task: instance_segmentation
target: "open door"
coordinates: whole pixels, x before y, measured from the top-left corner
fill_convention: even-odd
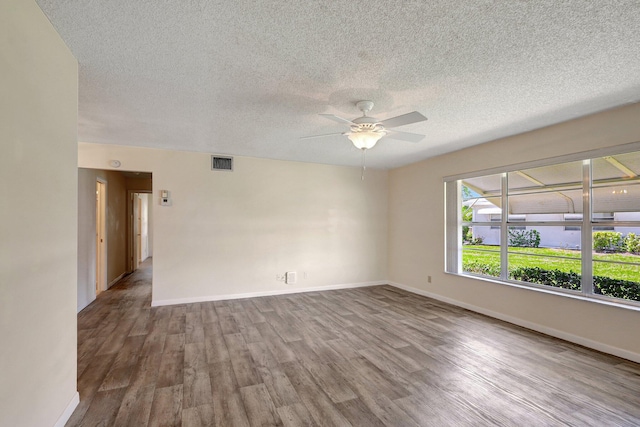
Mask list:
[[[128,196],[129,222],[128,259],[129,273],[138,269],[140,263],[144,261],[150,255],[149,250],[149,205],[150,193],[138,192],[130,190]]]
[[[95,288],[96,292],[96,296],[106,289],[106,253],[107,255],[106,246],[106,182],[99,179],[96,182],[96,276],[95,274],[96,281]]]
[[[142,239],[142,216],[143,212],[142,197],[140,194],[137,194],[136,202],[137,206],[136,210],[137,216],[136,223],[137,227],[135,231],[136,233],[136,244],[137,264],[141,263],[143,260],[142,252],[143,248]]]
[[[131,260],[132,266],[131,271],[137,270],[139,266],[140,242],[140,199],[138,193],[132,193],[132,205],[133,211],[131,215],[131,223],[133,227],[132,234],[133,247],[131,253]]]

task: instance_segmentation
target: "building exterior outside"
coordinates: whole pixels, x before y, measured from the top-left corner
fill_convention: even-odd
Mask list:
[[[484,198],[479,198],[466,205],[471,205],[473,213],[473,222],[495,222],[496,226],[480,225],[474,225],[471,229],[473,238],[481,238],[484,245],[500,245],[500,237],[501,209]],[[581,232],[579,227],[567,225],[514,227],[520,230],[537,230],[540,234],[540,247],[571,249],[580,249]],[[509,220],[514,221],[537,222],[564,221],[582,221],[582,214],[532,214],[510,215]],[[640,221],[640,212],[607,212],[599,214],[601,219],[617,221]],[[620,232],[623,237],[630,233],[640,234],[640,227],[594,227],[594,231],[611,231]]]

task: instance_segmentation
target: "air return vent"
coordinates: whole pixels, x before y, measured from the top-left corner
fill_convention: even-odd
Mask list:
[[[212,170],[229,171],[233,171],[233,157],[229,157],[212,155],[211,157],[212,161],[212,167],[211,165]]]

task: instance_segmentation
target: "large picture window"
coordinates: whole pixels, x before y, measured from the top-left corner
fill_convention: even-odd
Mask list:
[[[600,299],[607,299],[635,304],[640,302],[640,150],[561,163],[537,164],[533,167],[520,167],[482,175],[446,179],[447,205],[447,272],[477,276],[544,289],[550,289]]]

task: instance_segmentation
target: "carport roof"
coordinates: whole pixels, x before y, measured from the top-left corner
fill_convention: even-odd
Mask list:
[[[508,172],[509,214],[582,213],[583,208],[582,195],[582,160]],[[593,192],[593,212],[631,212],[640,211],[640,152],[601,157],[592,160]],[[495,174],[465,179],[461,182],[479,196],[474,197],[477,203],[482,199],[487,200],[480,203],[485,208],[491,208],[487,205],[501,207],[501,174]]]

